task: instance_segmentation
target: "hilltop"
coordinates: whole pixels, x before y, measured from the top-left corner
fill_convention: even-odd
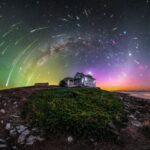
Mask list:
[[[21,149],[28,150],[32,149],[41,150],[49,150],[47,149],[56,150],[65,150],[69,149],[71,150],[84,149],[86,150],[97,149],[108,150],[106,149],[123,150],[136,149],[138,150],[143,149],[148,150],[150,145],[149,141],[150,125],[150,108],[149,101],[132,97],[125,94],[115,93],[102,90],[98,88],[61,88],[53,86],[51,87],[36,87],[32,87],[20,88],[0,91],[0,149],[8,150],[13,149]]]

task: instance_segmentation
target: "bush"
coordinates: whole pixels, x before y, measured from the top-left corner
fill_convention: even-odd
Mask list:
[[[123,109],[123,105],[121,101],[111,93],[106,91],[101,90],[97,88],[58,88],[54,89],[38,91],[31,96],[26,106],[24,113],[27,120],[31,122],[35,126],[44,129],[50,133],[59,134],[71,134],[77,136],[92,137],[106,137],[110,136],[109,124],[112,123],[119,129],[121,126],[125,118],[125,115]]]

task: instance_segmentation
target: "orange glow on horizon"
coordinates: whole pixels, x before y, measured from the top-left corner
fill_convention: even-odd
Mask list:
[[[150,90],[150,87],[147,87],[134,85],[130,86],[132,85],[125,86],[123,85],[114,86],[116,85],[112,86],[114,85],[109,86],[107,85],[103,85],[99,83],[98,82],[96,86],[102,89],[110,91],[116,91],[114,90],[118,91],[116,90],[120,91],[118,90],[122,91],[137,90]]]
[[[112,91],[118,91],[116,90],[121,91],[125,91],[134,90],[132,91],[137,90],[150,90],[150,86],[148,87],[141,86],[137,85],[132,85],[128,84],[128,86],[122,85],[118,85],[114,86],[116,85],[112,85],[102,84],[97,82],[96,85],[98,87],[105,90]],[[32,86],[36,83],[38,83],[38,81],[34,81],[36,82],[32,82],[31,84],[23,86],[22,85],[5,87],[4,89],[4,87],[0,87],[0,90],[13,88],[20,87]],[[39,83],[47,82],[50,84],[48,85],[54,85],[58,86],[58,83],[56,81],[52,82],[48,82],[48,79],[45,79],[45,78],[41,81],[43,82],[39,81]]]

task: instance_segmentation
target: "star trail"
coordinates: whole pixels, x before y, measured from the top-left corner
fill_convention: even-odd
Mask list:
[[[61,79],[67,76],[72,76],[77,72],[81,72],[92,75],[96,80],[98,86],[110,90],[132,90],[130,89],[141,90],[150,89],[150,1],[146,0],[128,0],[126,1],[114,0],[45,0],[1,0],[0,3],[0,88],[2,89],[15,87],[32,85],[37,82],[48,82],[51,84],[58,84]]]

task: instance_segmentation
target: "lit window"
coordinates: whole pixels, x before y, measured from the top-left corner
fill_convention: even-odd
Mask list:
[[[88,81],[88,80],[86,76],[84,80],[87,81]]]
[[[84,81],[83,77],[81,82],[83,83]]]

